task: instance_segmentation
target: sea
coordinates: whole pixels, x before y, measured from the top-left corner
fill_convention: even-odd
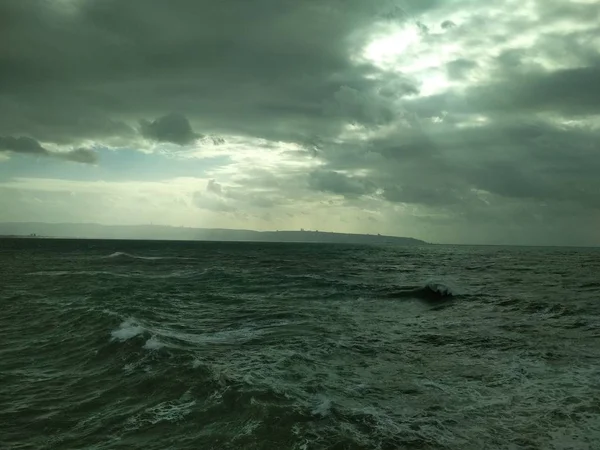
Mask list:
[[[600,249],[473,246],[396,246],[290,243],[126,241],[114,240],[0,239],[0,449],[282,449],[600,449]]]

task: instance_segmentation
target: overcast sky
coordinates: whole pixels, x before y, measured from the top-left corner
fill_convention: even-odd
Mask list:
[[[108,224],[166,224],[180,226],[270,229],[310,229],[409,236],[433,242],[600,245],[600,3],[595,0],[0,0],[0,221],[92,222]]]

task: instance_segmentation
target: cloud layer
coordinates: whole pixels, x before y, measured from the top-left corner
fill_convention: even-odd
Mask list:
[[[104,149],[108,158],[129,158],[123,149],[141,150],[154,163],[152,175],[158,183],[184,175],[199,180],[181,191],[183,215],[191,223],[199,210],[221,215],[223,226],[244,227],[249,220],[268,228],[299,227],[412,235],[429,241],[599,244],[600,190],[600,7],[592,0],[490,0],[367,1],[210,0],[63,0],[54,2],[6,0],[0,3],[4,46],[0,44],[0,148],[4,155],[50,156],[83,163],[103,164],[89,148]],[[140,171],[130,170],[120,182],[139,183]],[[3,192],[23,188],[5,176]],[[180,163],[177,173],[167,171],[164,161]],[[161,217],[169,217],[167,202],[157,205]],[[192,170],[190,161],[205,162],[201,171]]]
[[[32,138],[24,136],[17,137],[9,136],[0,136],[0,154],[3,152],[9,152],[37,156],[53,157],[76,162],[88,164],[93,164],[97,162],[97,157],[93,150],[81,148],[73,150],[57,152],[50,151],[43,147],[39,142]]]

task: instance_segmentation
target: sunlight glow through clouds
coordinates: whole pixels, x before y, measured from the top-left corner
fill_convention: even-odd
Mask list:
[[[362,57],[374,63],[383,69],[394,71],[416,78],[419,83],[420,96],[432,95],[446,90],[451,84],[447,77],[440,69],[446,61],[440,49],[433,50],[423,43],[423,35],[416,24],[408,24],[399,28],[388,27],[386,34],[378,33],[378,37],[365,47]],[[448,53],[449,48],[443,49]]]
[[[419,31],[417,27],[413,25],[407,25],[395,31],[391,28],[381,33],[381,36],[374,39],[371,43],[367,45],[364,51],[364,56],[368,59],[380,63],[391,62],[394,56],[401,55],[410,47],[415,44],[420,40]]]
[[[344,2],[241,2],[233,0],[209,9],[193,0],[178,1],[176,6],[159,1],[55,0],[36,7],[32,1],[3,2],[21,20],[7,22],[11,45],[20,56],[1,72],[10,95],[0,105],[0,209],[4,220],[60,220],[283,229],[312,228],[411,235],[433,241],[487,242],[514,222],[526,231],[513,234],[516,241],[537,240],[551,224],[562,221],[567,237],[572,223],[588,230],[590,210],[598,211],[598,153],[594,151],[600,129],[597,86],[600,11],[597,0],[395,0]],[[161,17],[161,35],[147,26]],[[531,218],[530,210],[546,218],[545,225]],[[44,48],[64,49],[50,58]],[[242,28],[245,39],[234,39]]]
[[[177,157],[184,159],[193,158],[203,159],[219,156],[227,156],[231,162],[209,170],[205,173],[211,177],[229,177],[241,174],[252,168],[258,168],[276,173],[281,170],[296,171],[304,173],[323,164],[318,158],[312,158],[305,154],[307,150],[298,144],[282,142],[272,142],[262,139],[238,136],[223,136],[224,143],[217,145],[198,145],[190,150],[177,153]]]
[[[496,57],[508,50],[533,48],[540,37],[547,33],[568,33],[591,30],[595,25],[592,21],[579,23],[570,18],[559,18],[550,22],[541,22],[536,2],[529,0],[508,0],[494,3],[482,2],[470,3],[468,9],[452,9],[452,5],[437,10],[416,20],[400,25],[382,25],[373,35],[372,41],[364,47],[361,57],[385,70],[397,72],[417,80],[421,97],[433,95],[479,83],[487,82],[492,75]],[[529,55],[528,63],[550,70],[569,68],[577,65],[573,55],[565,54],[559,59],[543,54]],[[463,80],[450,80],[445,69],[447,64],[458,59],[475,61],[479,67]],[[510,26],[519,21],[523,26],[516,30]],[[444,22],[455,24],[447,29],[440,26]],[[425,32],[418,24],[423,24],[428,28]]]

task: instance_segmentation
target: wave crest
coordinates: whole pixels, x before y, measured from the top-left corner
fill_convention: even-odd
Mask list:
[[[111,334],[113,340],[125,341],[135,337],[141,334],[146,330],[139,323],[133,319],[128,319],[120,324],[118,328],[112,331]]]
[[[437,301],[450,299],[458,297],[460,295],[457,289],[448,284],[430,280],[422,286],[414,287],[409,287],[392,292],[391,292],[389,296],[395,298],[414,298],[431,301]]]
[[[156,336],[152,335],[146,342],[143,348],[147,350],[158,350],[163,347],[164,347],[164,343],[159,340]]]
[[[109,255],[101,257],[101,259],[112,259],[119,258],[126,259],[124,258],[143,260],[166,260],[170,259],[185,260],[191,260],[195,258],[172,256],[144,256],[136,255],[125,252],[115,252]]]
[[[458,295],[456,288],[454,288],[446,284],[434,281],[428,281],[423,289],[427,290],[440,296],[445,297],[454,297]]]

